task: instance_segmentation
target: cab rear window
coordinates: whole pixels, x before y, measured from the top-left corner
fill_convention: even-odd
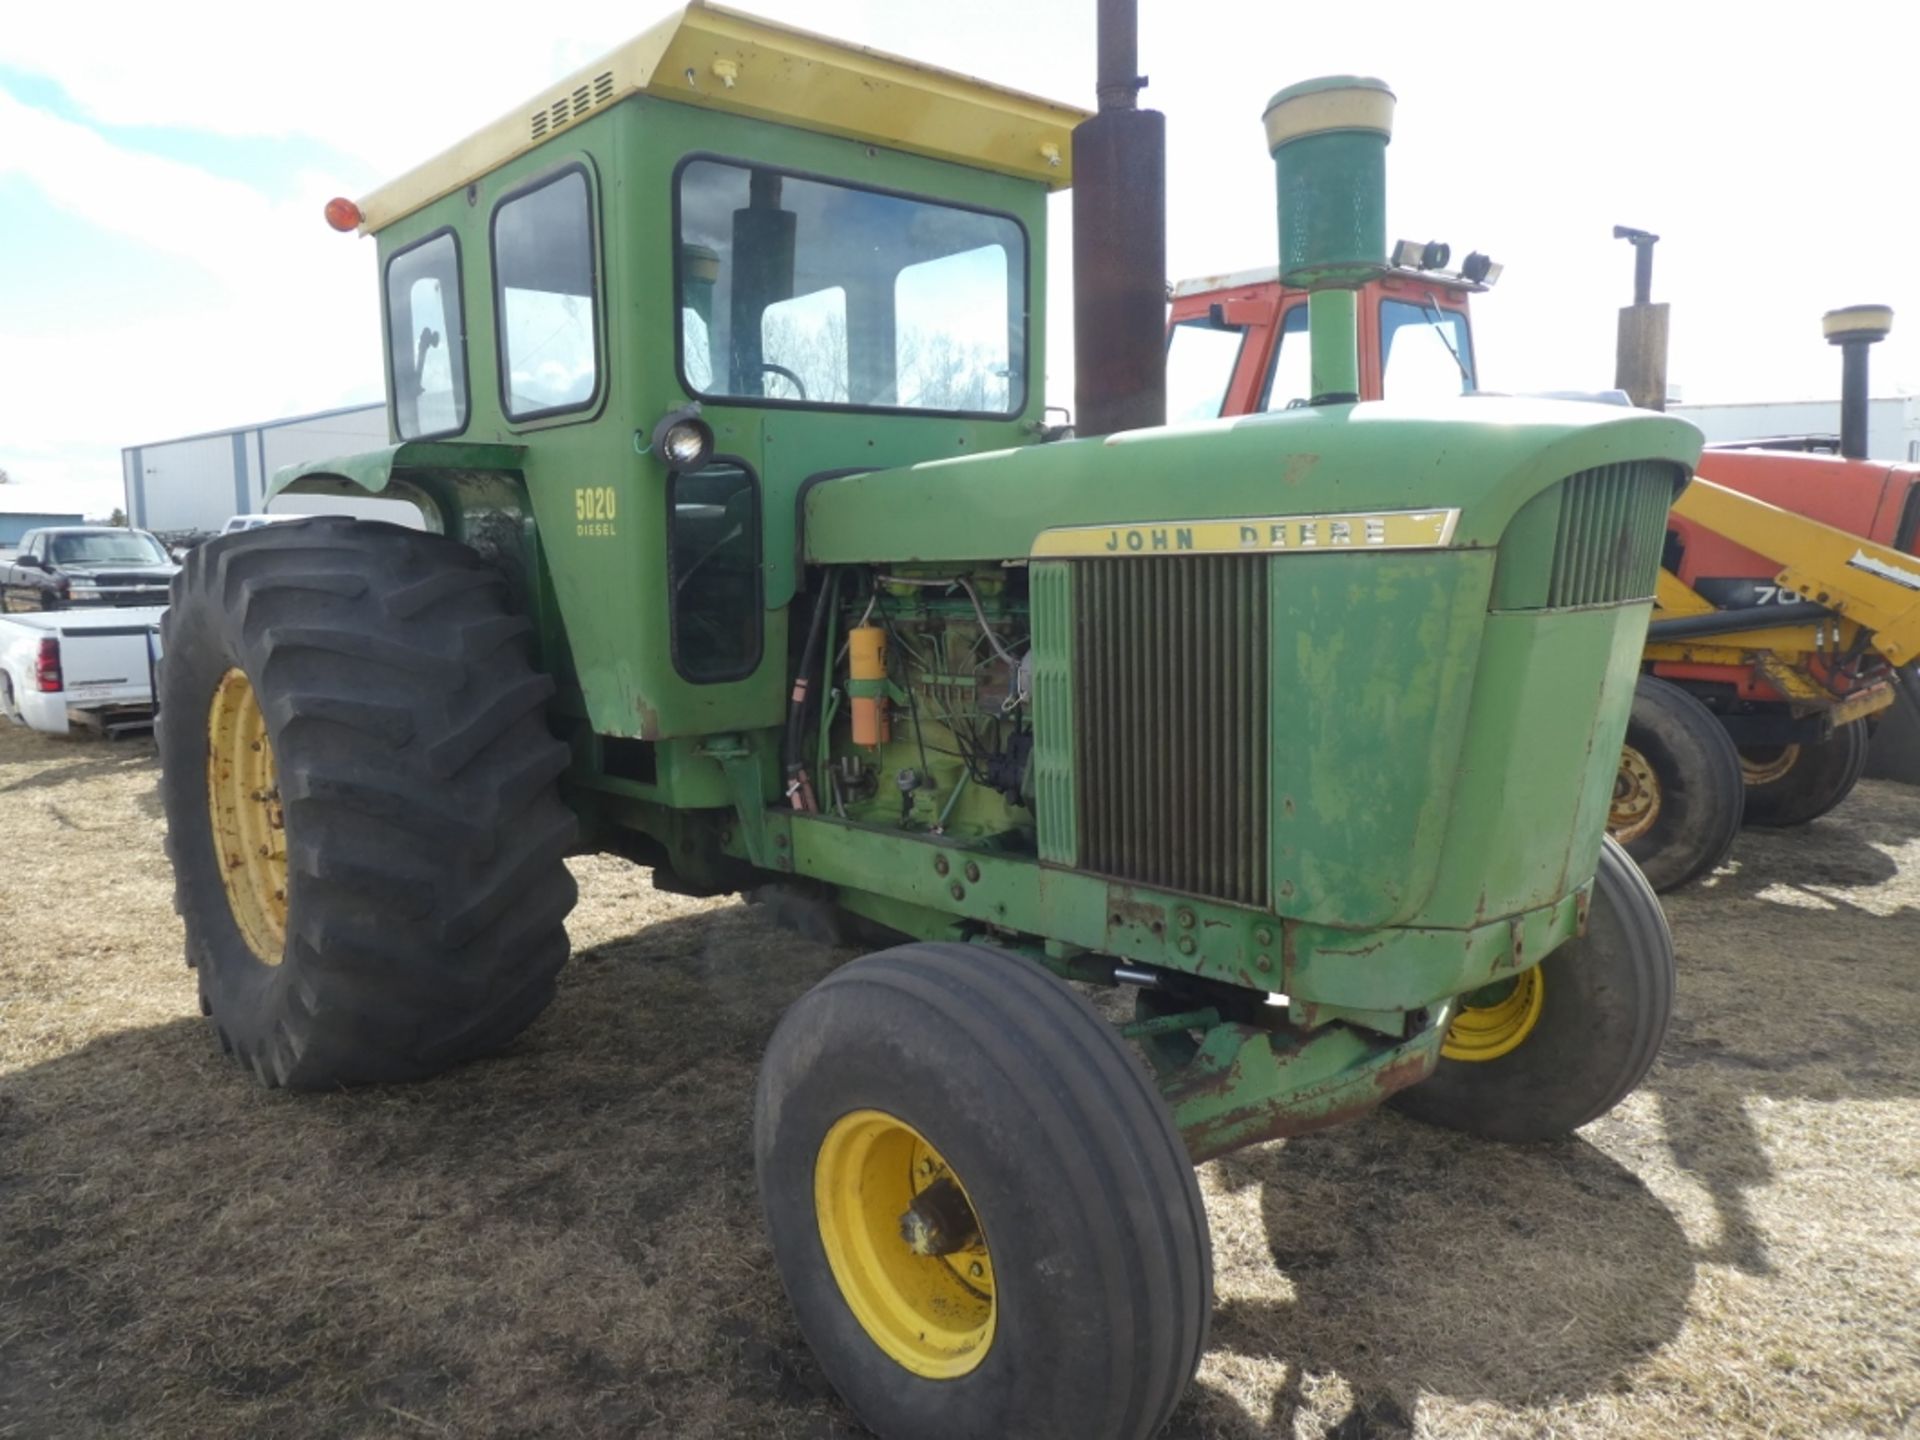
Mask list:
[[[461,310],[459,242],[451,231],[441,231],[395,254],[387,264],[386,301],[391,385],[396,431],[403,440],[457,434],[467,427],[468,399],[465,343]]]

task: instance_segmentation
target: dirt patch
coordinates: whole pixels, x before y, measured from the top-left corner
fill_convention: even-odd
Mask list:
[[[60,741],[0,728],[0,1284],[0,1436],[836,1437],[863,1434],[828,1388],[791,1323],[761,1236],[747,1144],[751,1078],[781,1008],[846,955],[769,927],[743,905],[661,896],[644,871],[605,857],[576,862],[583,895],[558,1004],[508,1055],[416,1087],[297,1098],[260,1091],[219,1056],[181,961],[148,744]],[[1920,1056],[1920,793],[1870,782],[1833,817],[1799,832],[1746,832],[1727,871],[1668,901],[1682,960],[1681,1011],[1650,1086],[1572,1142],[1512,1149],[1470,1142],[1389,1115],[1204,1166],[1220,1286],[1211,1353],[1168,1434],[1178,1440],[1644,1435],[1823,1436],[1905,1434],[1920,1412]]]

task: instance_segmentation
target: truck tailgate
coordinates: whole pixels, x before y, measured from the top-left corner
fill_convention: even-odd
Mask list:
[[[58,638],[66,704],[75,705],[94,703],[145,703],[151,700],[148,636],[165,607],[127,607],[89,611],[63,611],[8,615],[2,623]]]

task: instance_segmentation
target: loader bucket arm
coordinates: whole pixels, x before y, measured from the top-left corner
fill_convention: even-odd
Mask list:
[[[1674,514],[1695,522],[1780,564],[1778,583],[1821,604],[1872,632],[1874,647],[1895,665],[1904,665],[1920,654],[1920,561],[1901,552],[1697,477],[1672,508]]]

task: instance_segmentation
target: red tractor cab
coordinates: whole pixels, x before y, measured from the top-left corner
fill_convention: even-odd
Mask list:
[[[1308,402],[1307,293],[1281,287],[1276,266],[1182,281],[1173,287],[1167,357],[1167,401],[1169,422],[1281,410]],[[1488,286],[1457,274],[1398,267],[1360,291],[1357,335],[1363,400],[1457,394],[1477,389],[1468,304],[1469,295]]]

